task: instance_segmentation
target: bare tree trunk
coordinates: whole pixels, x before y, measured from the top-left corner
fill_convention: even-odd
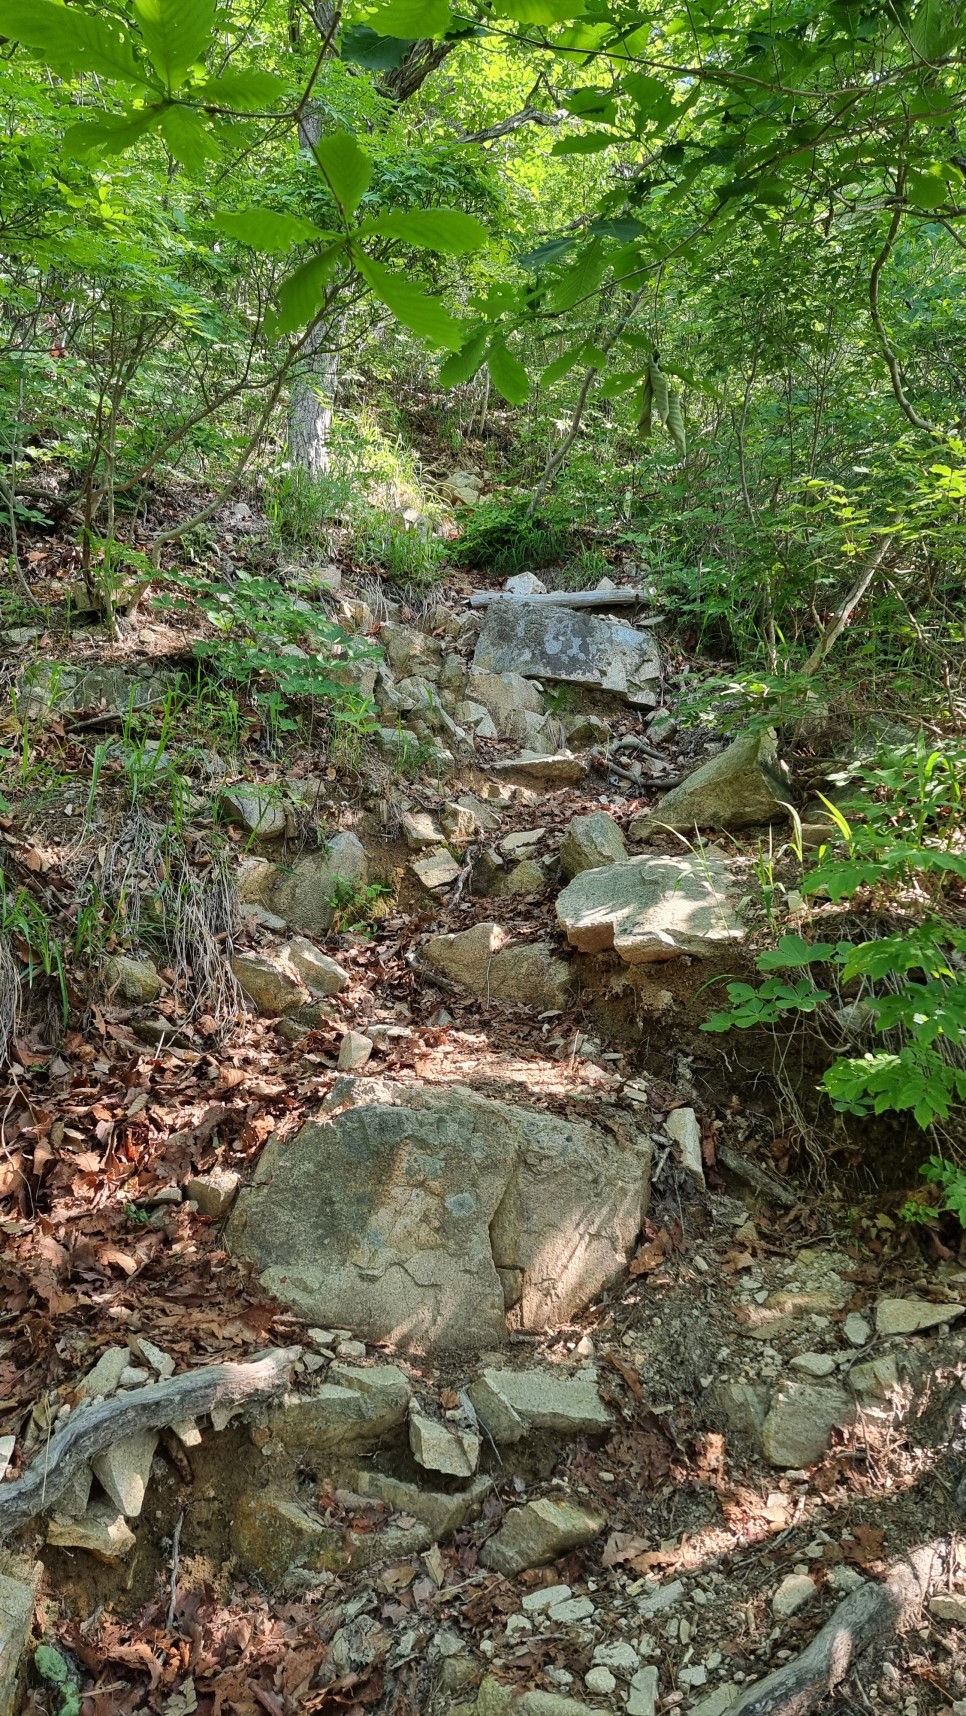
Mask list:
[[[341,319],[335,328],[321,324],[306,343],[305,350],[312,358],[311,365],[299,375],[293,387],[289,406],[287,436],[288,454],[291,466],[313,479],[323,474],[329,469],[329,454],[334,403],[339,379],[340,355],[338,344],[333,342],[341,332]]]

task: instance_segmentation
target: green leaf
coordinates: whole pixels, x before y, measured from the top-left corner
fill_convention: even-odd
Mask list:
[[[365,69],[383,72],[398,69],[403,63],[413,43],[413,39],[381,35],[364,25],[354,25],[343,30],[339,49],[342,61],[362,65]]]
[[[575,262],[565,271],[550,298],[550,306],[556,310],[569,310],[581,299],[595,291],[601,280],[605,260],[601,241],[595,238],[579,255]]]
[[[68,157],[80,161],[104,158],[124,152],[148,133],[159,126],[167,110],[167,104],[160,103],[141,110],[116,114],[103,114],[97,118],[83,121],[69,128],[64,137],[63,146]]]
[[[0,35],[10,38],[39,53],[53,70],[67,77],[86,70],[108,78],[140,85],[158,93],[157,84],[135,58],[131,37],[107,21],[84,10],[79,5],[65,6],[50,0],[0,0]]]
[[[587,12],[587,0],[496,0],[493,9],[495,15],[525,24],[546,26],[581,18]]]
[[[153,65],[172,93],[184,82],[190,68],[203,59],[211,41],[214,25],[214,0],[133,0],[133,8],[140,24],[142,36]]]
[[[551,155],[558,156],[598,153],[620,141],[619,137],[611,133],[589,132],[559,138],[552,144]]]
[[[837,944],[825,942],[809,943],[800,935],[786,932],[781,938],[776,948],[764,951],[755,962],[762,971],[804,966],[813,962],[824,962],[836,953]]]
[[[217,229],[258,251],[278,255],[284,254],[296,244],[314,240],[333,239],[338,235],[323,230],[304,218],[266,208],[254,208],[248,210],[228,212],[214,216],[213,224]]]
[[[377,34],[411,39],[436,38],[445,36],[451,28],[453,20],[448,0],[386,0],[367,15],[367,24]]]
[[[370,157],[361,147],[355,137],[345,130],[336,130],[322,137],[314,148],[314,155],[332,194],[347,217],[355,211],[371,180],[373,165]]]
[[[289,86],[287,80],[275,73],[253,67],[235,69],[229,68],[219,76],[209,79],[200,87],[191,91],[191,102],[204,106],[211,106],[241,112],[259,111],[271,107],[285,95]]]
[[[360,273],[374,294],[400,322],[428,343],[457,351],[462,348],[465,338],[465,327],[449,311],[440,299],[430,296],[406,276],[391,271],[366,255],[361,249],[353,245],[351,254]]]
[[[324,287],[331,275],[335,261],[345,245],[341,240],[324,251],[305,262],[283,281],[278,292],[278,312],[273,320],[272,333],[278,335],[290,334],[307,325],[317,313],[321,305]]]
[[[551,362],[541,373],[540,380],[542,386],[550,386],[562,379],[573,370],[582,357],[584,348],[582,343],[567,350]]]
[[[941,59],[955,46],[957,35],[956,9],[949,4],[949,0],[920,0],[909,34],[909,38],[917,54],[923,59],[930,61]]]
[[[218,155],[218,145],[201,115],[181,105],[171,104],[162,112],[161,129],[170,154],[181,162],[190,175],[196,176],[203,171],[205,161]]]
[[[443,387],[451,387],[471,380],[479,370],[484,360],[486,349],[486,337],[484,333],[475,336],[462,347],[460,351],[453,354],[442,365],[439,378]]]
[[[521,404],[527,399],[530,389],[530,379],[524,367],[514,355],[510,353],[504,341],[496,340],[491,345],[487,354],[487,362],[492,382],[502,396],[511,404]]]
[[[933,172],[910,172],[907,183],[907,193],[910,200],[919,207],[934,209],[940,207],[949,200],[949,191],[945,180]]]
[[[616,398],[631,390],[641,382],[642,376],[642,370],[616,372],[605,378],[599,389],[598,397],[605,399]]]
[[[358,228],[356,236],[375,235],[396,238],[413,246],[451,255],[461,255],[482,248],[489,239],[484,226],[474,217],[453,209],[431,208],[422,210],[394,211],[371,219]]]

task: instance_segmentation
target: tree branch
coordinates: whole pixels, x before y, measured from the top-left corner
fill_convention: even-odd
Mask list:
[[[894,210],[884,245],[873,265],[869,285],[870,314],[890,376],[894,393],[901,410],[915,428],[934,437],[940,437],[941,431],[918,413],[905,393],[897,357],[890,345],[879,307],[879,290],[881,277],[891,255],[901,224],[904,210],[900,200]],[[904,170],[900,175],[897,187],[899,198],[903,196],[905,175]]]

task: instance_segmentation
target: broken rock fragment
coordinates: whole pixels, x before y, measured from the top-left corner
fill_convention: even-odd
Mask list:
[[[409,1441],[414,1457],[419,1465],[425,1469],[456,1478],[467,1478],[472,1476],[478,1464],[480,1448],[479,1438],[473,1433],[448,1426],[417,1412],[411,1412],[409,1420]]]
[[[596,953],[612,949],[629,964],[656,962],[684,955],[707,957],[744,938],[729,868],[720,855],[707,851],[697,855],[640,857],[581,872],[557,897],[557,917],[571,944],[581,952]]]
[[[253,953],[235,955],[231,962],[231,969],[243,993],[253,1004],[259,1015],[276,1016],[294,1011],[311,998],[296,969],[289,960],[281,956],[271,957]]]
[[[953,1322],[963,1315],[966,1307],[958,1303],[939,1304],[927,1301],[910,1299],[882,1299],[876,1306],[875,1313],[876,1331],[879,1336],[917,1333],[944,1323]]]
[[[551,1430],[563,1435],[601,1434],[611,1430],[612,1421],[598,1394],[595,1374],[590,1370],[579,1372],[575,1375],[557,1374],[549,1370],[506,1371],[488,1368],[468,1389],[469,1398],[483,1425],[496,1442],[517,1442],[530,1428]]]
[[[92,1503],[82,1518],[73,1521],[55,1515],[48,1524],[47,1540],[52,1546],[83,1549],[103,1562],[112,1562],[126,1557],[135,1546],[136,1539],[123,1516],[109,1500],[105,1498]]]
[[[855,1417],[855,1404],[842,1388],[833,1385],[821,1386],[786,1380],[775,1392],[761,1431],[762,1450],[769,1463],[777,1467],[796,1469],[807,1467],[823,1458],[828,1449],[833,1428],[850,1425]]]
[[[113,1503],[128,1518],[137,1517],[142,1509],[158,1435],[156,1431],[142,1431],[120,1438],[101,1454],[94,1456],[91,1463],[94,1474]]]
[[[322,1385],[310,1396],[290,1397],[282,1407],[271,1415],[269,1423],[273,1436],[286,1447],[316,1454],[326,1453],[339,1448],[373,1444],[406,1420],[412,1391],[404,1373],[393,1366],[360,1369],[332,1364],[328,1375],[334,1379]]]
[[[217,1166],[209,1172],[192,1177],[185,1185],[185,1196],[196,1203],[201,1215],[213,1220],[219,1220],[228,1213],[237,1194],[240,1183],[240,1175],[233,1170]]]
[[[594,1540],[606,1523],[603,1516],[565,1501],[544,1498],[510,1510],[498,1532],[484,1545],[480,1558],[485,1565],[506,1576],[512,1576],[528,1568],[549,1564],[567,1552]]]
[[[623,833],[615,820],[604,811],[572,818],[561,843],[560,852],[561,873],[568,881],[583,871],[626,861],[628,855]]]
[[[565,1005],[571,977],[569,966],[557,957],[547,942],[509,944],[509,934],[496,922],[475,924],[470,930],[432,937],[423,948],[426,961],[432,968],[484,998],[531,1006],[539,1011],[556,1009]]]

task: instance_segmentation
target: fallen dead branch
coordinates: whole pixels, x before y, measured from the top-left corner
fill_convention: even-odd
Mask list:
[[[946,1546],[940,1540],[914,1549],[905,1559],[893,1565],[882,1583],[869,1583],[840,1603],[827,1623],[801,1654],[749,1689],[730,1707],[729,1716],[802,1716],[830,1692],[853,1670],[859,1657],[873,1646],[883,1649],[898,1632],[918,1618],[924,1602],[940,1576],[946,1561]]]
[[[283,1392],[301,1348],[271,1349],[248,1362],[229,1362],[209,1366],[90,1404],[78,1406],[39,1453],[25,1475],[11,1484],[0,1486],[0,1542],[41,1511],[53,1506],[81,1467],[123,1437],[139,1432],[160,1429],[183,1420],[197,1418],[217,1409],[223,1420],[232,1408],[265,1400]]]

